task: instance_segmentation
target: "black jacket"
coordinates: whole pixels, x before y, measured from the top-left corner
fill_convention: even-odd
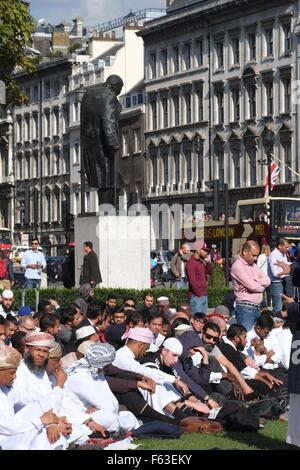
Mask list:
[[[95,286],[103,281],[102,280],[102,279],[100,271],[98,259],[96,254],[94,251],[90,251],[89,253],[84,256],[83,263],[82,275],[80,281],[80,285],[87,284],[92,284],[90,285]]]
[[[300,394],[300,332],[299,330],[294,333],[293,337],[291,350],[290,365],[288,373],[288,392],[294,394]]]

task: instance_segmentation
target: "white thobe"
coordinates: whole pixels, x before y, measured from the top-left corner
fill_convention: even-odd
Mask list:
[[[159,333],[155,336],[154,334],[154,338],[152,342],[149,347],[148,351],[146,351],[154,352],[158,351],[161,346],[165,340],[167,338],[161,334]]]
[[[47,373],[46,371],[39,373],[32,373],[23,360],[21,363],[17,370],[17,375],[13,387],[19,390],[20,401],[17,405],[17,409],[19,409],[23,406],[35,400],[40,397],[48,400],[50,409],[51,407],[56,415],[60,407],[63,394],[62,388],[58,387],[54,387],[53,389]]]
[[[280,346],[277,339],[277,331],[273,329],[269,334],[263,341],[264,345],[268,351],[273,350],[275,354],[271,358],[274,363],[266,363],[267,358],[265,354],[259,356],[254,353],[254,349],[251,345],[251,341],[255,338],[259,338],[255,331],[253,327],[247,334],[247,343],[244,352],[255,360],[255,362],[258,366],[271,370],[277,369],[282,360],[282,355]]]
[[[20,401],[19,390],[2,386],[0,389],[0,445],[3,450],[45,450],[62,449],[66,448],[66,441],[63,436],[55,444],[50,444],[46,433],[46,429],[43,425],[40,418],[49,408],[48,403],[42,400],[37,400],[23,407],[19,412],[15,413],[14,408],[14,404]]]
[[[66,415],[70,422],[80,425],[90,418],[99,424],[105,427],[109,432],[118,431],[120,427],[126,430],[133,429],[139,427],[139,423],[131,412],[125,411],[119,413],[119,405],[116,398],[110,389],[105,376],[99,373],[95,379],[87,368],[77,371],[69,376],[65,384],[64,395],[62,403],[62,412]],[[87,409],[92,406],[99,410],[91,414],[87,414]]]
[[[155,368],[150,368],[146,366],[139,363],[135,358],[134,354],[127,345],[117,350],[115,359],[112,364],[120,369],[138,373],[143,376],[145,376],[154,380],[156,384],[163,384],[167,383],[172,384],[174,383],[176,379],[174,375],[167,374],[160,370]]]
[[[293,336],[289,328],[284,328],[279,331],[277,335],[277,339],[279,346],[281,350],[281,366],[285,368],[287,370],[289,369],[292,340]]]

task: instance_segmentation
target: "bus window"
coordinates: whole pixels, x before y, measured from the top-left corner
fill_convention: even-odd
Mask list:
[[[240,208],[240,222],[249,222],[253,221],[253,205],[241,205]]]
[[[265,204],[256,204],[254,207],[254,221],[265,222],[267,222],[267,214]]]

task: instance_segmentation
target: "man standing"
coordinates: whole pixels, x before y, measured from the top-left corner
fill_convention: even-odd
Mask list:
[[[40,289],[42,270],[46,268],[46,261],[43,253],[38,250],[39,245],[39,241],[36,239],[32,239],[32,246],[31,250],[27,250],[23,255],[21,263],[21,267],[25,269],[25,276],[26,280],[25,287],[28,288],[33,288]]]
[[[186,273],[189,285],[188,296],[190,300],[190,306],[193,314],[199,312],[207,313],[208,305],[207,295],[208,277],[212,272],[212,264],[209,257],[209,249],[205,243],[202,243],[201,249],[196,249],[193,255],[186,265]]]
[[[171,261],[171,270],[173,274],[176,278],[176,289],[184,288],[188,288],[188,283],[186,277],[185,268],[187,261],[191,258],[191,254],[189,245],[185,243],[180,245],[180,250],[173,257]]]
[[[282,309],[283,279],[287,276],[286,272],[282,270],[281,264],[290,265],[290,263],[287,258],[287,254],[290,246],[288,240],[285,238],[279,238],[276,243],[276,247],[271,253],[268,259],[268,274],[271,280],[271,293],[273,309],[274,313],[280,312]]]
[[[102,282],[102,278],[100,272],[98,259],[96,254],[93,250],[93,243],[89,241],[85,241],[83,245],[83,250],[85,254],[83,261],[82,271],[82,275],[80,279],[80,285],[86,284],[90,284],[92,287],[96,287],[96,285]]]
[[[242,247],[241,254],[233,264],[231,270],[231,276],[234,293],[236,297],[236,303],[235,316],[238,324],[242,325],[249,331],[254,325],[257,319],[260,315],[260,305],[263,299],[263,293],[266,287],[270,285],[270,279],[258,267],[256,263],[260,250],[259,246],[255,241],[249,240]]]

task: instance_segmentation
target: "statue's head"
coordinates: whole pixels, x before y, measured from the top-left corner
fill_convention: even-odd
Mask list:
[[[106,81],[117,95],[119,95],[122,89],[123,85],[124,84],[122,78],[117,75],[110,75],[107,79]]]

